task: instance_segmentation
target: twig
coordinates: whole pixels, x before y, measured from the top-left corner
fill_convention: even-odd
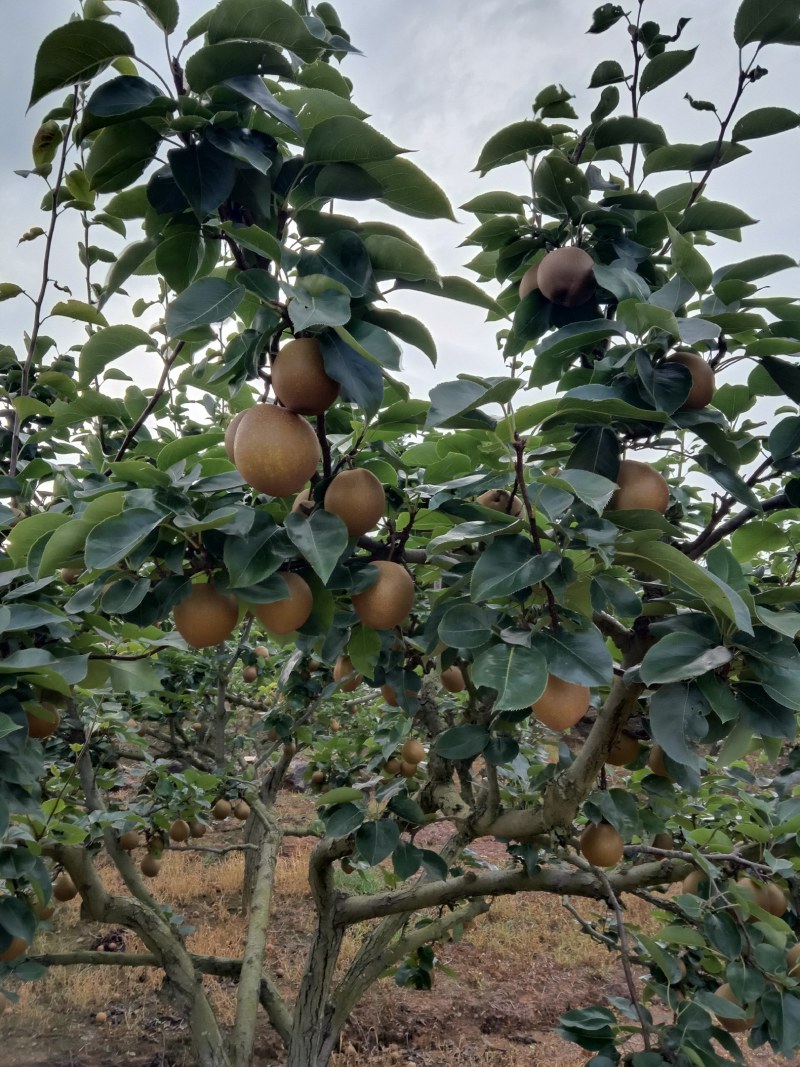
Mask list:
[[[169,850],[171,853],[176,852],[202,852],[218,854],[224,854],[236,851],[257,851],[258,847],[254,844],[244,842],[230,845],[221,846],[183,845],[179,847],[175,846],[171,846]]]
[[[162,372],[158,383],[149,401],[126,435],[115,457],[114,462],[120,462],[123,457],[147,419],[153,411],[164,394],[169,372],[184,347],[185,341],[179,341],[171,355],[164,360]]]
[[[328,479],[331,477],[332,469],[330,446],[326,432],[326,426],[325,413],[323,412],[316,416],[316,433],[320,446],[322,458],[323,474],[323,478]]]
[[[72,109],[63,138],[55,184],[51,189],[52,201],[42,264],[42,272],[39,292],[34,302],[34,317],[28,344],[27,356],[22,368],[19,392],[19,396],[23,397],[29,395],[31,371],[36,354],[36,347],[43,318],[42,314],[43,306],[50,280],[49,270],[56,225],[59,217],[59,207],[58,192],[64,177],[67,156],[72,145],[72,131],[77,117],[78,93],[75,86]],[[22,419],[15,408],[9,463],[9,477],[15,477],[18,465],[21,425]]]
[[[541,537],[525,482],[524,471],[524,455],[525,439],[515,432],[514,438],[516,482],[525,508],[534,548],[537,555],[542,555]],[[553,631],[557,633],[560,629],[560,622],[554,596],[550,587],[545,580],[541,584],[545,594]]]

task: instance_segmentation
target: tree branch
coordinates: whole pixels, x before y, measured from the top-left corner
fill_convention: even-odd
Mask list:
[[[170,370],[184,347],[184,341],[178,341],[171,355],[163,361],[162,372],[153,394],[142,412],[127,433],[115,457],[114,462],[120,462],[147,419],[152,413],[165,392],[165,388]]]

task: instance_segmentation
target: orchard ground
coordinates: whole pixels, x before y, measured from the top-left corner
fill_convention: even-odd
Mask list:
[[[624,996],[627,990],[619,957],[585,935],[555,896],[523,894],[497,900],[460,941],[437,945],[439,963],[432,991],[398,989],[391,977],[371,989],[349,1022],[334,1063],[338,1067],[411,1067],[462,1067],[493,1064],[505,1067],[579,1067],[587,1056],[553,1032],[563,1011],[598,1003],[598,989],[608,996]],[[4,1056],[17,1067],[192,1067],[186,1024],[171,1010],[169,989],[159,969],[108,967],[53,968],[45,980],[20,987],[20,1001],[2,1020]],[[240,956],[246,925],[239,912],[243,869],[242,853],[176,852],[166,852],[160,875],[150,886],[158,899],[169,904],[198,930],[187,939],[192,952]],[[301,976],[313,922],[306,864],[314,839],[286,837],[278,864],[268,956],[274,962],[280,983],[288,992]],[[48,933],[33,948],[38,952],[86,950],[141,952],[146,950],[132,933],[81,920],[79,901],[59,906]],[[279,1040],[262,1017],[254,1064],[275,1067],[285,1062]],[[235,1012],[235,982],[206,977],[219,1018],[230,1026]],[[308,822],[314,811],[312,798],[285,793],[278,810],[287,826]],[[377,892],[383,883],[375,871],[359,870],[352,874],[337,873],[337,881],[351,892]],[[651,934],[658,926],[646,903],[630,896],[626,901],[628,921]],[[203,839],[202,845],[220,848],[241,837],[241,824],[231,817]],[[473,848],[478,861],[503,867],[509,861],[504,845],[484,839]],[[602,929],[611,916],[601,904],[575,898],[570,902],[582,916]],[[741,1041],[747,1065],[759,1067],[790,1062],[764,1048],[754,1053]],[[448,824],[442,823],[419,834],[418,844],[440,846],[448,834]],[[341,962],[346,967],[358,946],[358,927],[349,937]],[[110,889],[123,888],[111,864],[103,864],[103,878]]]

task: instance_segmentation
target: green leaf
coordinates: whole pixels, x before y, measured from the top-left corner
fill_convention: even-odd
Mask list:
[[[741,209],[735,206],[720,202],[701,200],[692,205],[686,210],[678,228],[682,232],[705,230],[715,231],[737,229],[741,227],[753,224],[757,221]]]
[[[604,3],[594,11],[591,26],[587,32],[597,34],[604,32],[611,27],[625,15],[625,11],[621,6],[610,3]]]
[[[695,686],[666,685],[656,691],[651,698],[649,708],[649,721],[653,738],[662,748],[668,757],[682,765],[698,771],[701,766],[701,759],[691,746],[700,742],[706,735],[708,728],[704,715],[707,706],[699,690]]]
[[[285,528],[291,540],[323,582],[327,581],[348,544],[348,532],[344,522],[336,515],[318,508],[308,519],[299,512],[290,512],[285,519]]]
[[[483,686],[497,691],[495,710],[516,710],[531,706],[544,692],[547,681],[547,662],[540,651],[522,646],[502,643],[495,645],[480,654],[472,665],[471,676],[476,685]]]
[[[401,840],[396,847],[392,855],[393,868],[396,876],[403,882],[414,875],[421,865],[422,851],[413,844]]]
[[[15,283],[5,282],[0,283],[0,302],[16,297],[24,292],[23,288]]]
[[[59,512],[45,511],[24,518],[15,525],[7,536],[6,551],[16,567],[21,567],[25,566],[30,550],[39,538],[65,524],[70,521],[70,516]]]
[[[686,631],[667,634],[659,639],[655,645],[646,652],[639,669],[642,679],[648,686],[654,683],[667,683],[688,680],[716,669],[730,662],[734,656],[731,650],[722,646],[718,646],[694,633]]]
[[[129,245],[121,252],[116,261],[111,267],[107,276],[99,302],[101,308],[113,294],[118,291],[131,275],[135,273],[155,249],[157,245],[157,238],[153,237]]]
[[[596,88],[624,81],[625,79],[625,73],[621,65],[616,60],[607,60],[599,63],[595,68],[590,79],[589,88]]]
[[[589,196],[590,190],[588,180],[582,170],[565,159],[558,153],[554,152],[541,160],[534,174],[534,183],[535,201],[538,208],[546,213],[557,216],[565,213],[571,216],[581,213],[583,209],[576,205],[575,197],[580,200]]]
[[[165,326],[168,337],[178,337],[199,326],[223,321],[235,312],[245,295],[244,286],[215,277],[206,277],[195,282],[177,297],[168,307],[165,318]]]
[[[170,34],[176,29],[179,17],[179,9],[177,0],[138,0],[155,24]]]
[[[342,399],[359,406],[370,420],[374,418],[381,406],[384,388],[382,371],[380,367],[357,352],[339,336],[326,333],[320,339],[325,370],[328,375],[340,383],[342,390]]]
[[[304,158],[307,163],[351,162],[365,164],[393,158],[404,150],[395,145],[386,137],[361,120],[351,116],[341,116],[321,122],[309,133],[304,152]]]
[[[407,215],[427,219],[446,219],[454,221],[452,206],[443,190],[415,164],[399,155],[394,158],[364,164],[364,171],[381,184],[382,191],[378,199],[390,207]]]
[[[670,239],[670,254],[673,267],[678,275],[687,281],[701,294],[705,292],[711,284],[712,276],[712,268],[689,240],[681,235],[672,225],[668,223],[668,231]]]
[[[232,191],[236,177],[236,169],[232,157],[220,151],[207,141],[196,145],[171,150],[167,154],[171,170],[176,183],[198,217],[202,219],[216,210]]]
[[[332,790],[315,798],[316,805],[320,807],[348,803],[354,801],[359,801],[364,797],[361,791],[352,787],[343,786]]]
[[[167,228],[155,254],[155,262],[157,270],[164,278],[168,285],[177,292],[181,292],[189,285],[199,269],[203,256],[204,248],[199,229],[196,225],[177,224]]]
[[[129,325],[117,325],[105,327],[94,333],[82,348],[79,359],[79,385],[85,386],[102,373],[109,364],[137,347],[144,347],[150,350],[156,349],[156,345],[152,337],[144,331]]]
[[[106,127],[94,138],[85,166],[85,174],[93,191],[103,193],[120,191],[138,178],[154,159],[160,142],[160,133],[143,120],[132,119],[126,122]]]
[[[487,611],[480,607],[461,602],[449,608],[439,623],[438,632],[440,639],[450,646],[456,648],[479,648],[491,639],[491,617]]]
[[[570,354],[585,347],[592,347],[606,338],[622,335],[623,331],[618,324],[606,320],[597,319],[570,323],[556,330],[538,344],[535,350],[537,356],[547,353],[552,357]]]
[[[797,260],[790,256],[781,254],[771,254],[755,257],[722,267],[715,273],[715,279],[721,280],[734,279],[745,281],[753,281],[780,271],[797,267]]]
[[[256,225],[244,226],[226,222],[221,225],[222,230],[237,242],[242,247],[255,252],[270,260],[280,263],[283,249],[281,245],[274,236]]]
[[[575,496],[599,515],[607,506],[617,487],[615,482],[597,473],[575,467],[562,469],[554,480],[567,484]]]
[[[519,536],[497,537],[483,552],[474,567],[470,585],[470,597],[475,602],[484,602],[493,598],[506,597],[523,589],[537,585],[555,571],[562,561],[559,552],[536,553],[529,538]]]
[[[738,120],[734,127],[731,135],[734,142],[759,138],[776,134],[797,128],[800,123],[800,116],[797,112],[781,107],[764,107],[750,112]]]
[[[351,318],[350,297],[344,285],[324,275],[305,275],[297,286],[290,286],[284,283],[283,287],[290,297],[288,312],[296,333],[314,326],[342,326]]]
[[[222,0],[216,6],[207,27],[208,39],[211,44],[223,41],[257,40],[270,42],[290,49],[305,59],[310,59],[325,46],[311,34],[304,20],[291,5],[280,0]]]
[[[607,119],[600,123],[594,131],[593,140],[596,148],[601,149],[623,144],[632,143],[650,145],[666,145],[667,139],[662,127],[648,120],[642,118],[629,116],[619,116]]]
[[[454,276],[442,276],[440,284],[428,282],[399,282],[397,288],[414,290],[484,308],[498,314],[503,315],[503,311],[493,299],[475,284],[465,279]]]
[[[336,838],[348,836],[362,824],[366,814],[363,808],[359,807],[352,803],[345,803],[333,807],[322,814],[325,825],[326,835],[332,838]]]
[[[252,529],[243,537],[228,537],[225,541],[223,556],[231,587],[235,589],[256,585],[263,586],[268,578],[267,587],[275,590],[275,600],[285,599],[287,595],[287,586],[283,579],[275,573],[283,561],[284,555],[282,551],[271,546],[269,541],[278,537],[280,529],[271,517],[261,513],[255,520]]]
[[[665,51],[651,59],[644,68],[641,73],[639,85],[642,94],[653,90],[676,75],[691,63],[697,50],[697,47],[687,50],[675,50]]]
[[[587,799],[584,809],[586,816],[597,822],[604,820],[616,828],[624,838],[629,839],[640,829],[639,808],[636,798],[624,789],[611,789],[594,791]]]
[[[482,149],[475,169],[483,175],[493,168],[517,161],[528,153],[552,146],[552,134],[545,123],[534,120],[524,120],[505,127],[492,136]]]
[[[437,350],[433,337],[425,325],[417,319],[394,310],[370,309],[362,315],[364,320],[377,326],[393,334],[423,352],[435,367],[437,360]]]
[[[124,558],[147,537],[149,533],[161,524],[163,517],[161,513],[142,508],[133,508],[101,522],[93,528],[86,540],[84,555],[86,566],[91,569],[99,569],[112,566]]]
[[[187,435],[173,440],[159,450],[156,460],[156,465],[160,471],[166,471],[177,462],[190,456],[197,458],[209,447],[222,442],[222,430],[209,430],[204,433]]]
[[[612,658],[600,633],[594,628],[573,632],[562,629],[557,633],[541,633],[534,638],[533,646],[545,656],[548,672],[566,681],[585,686],[608,685],[613,671]]]
[[[445,730],[437,736],[432,747],[436,753],[446,759],[456,760],[473,758],[483,751],[490,738],[488,730],[482,726],[470,724],[463,724]]]
[[[471,412],[484,404],[508,402],[522,384],[519,380],[514,380],[507,378],[489,378],[478,381],[463,377],[456,381],[443,383],[434,387],[430,392],[431,405],[426,419],[425,428],[429,429],[447,423],[456,416]]]
[[[738,615],[739,608],[732,599],[730,593],[726,593],[714,579],[710,573],[688,558],[683,552],[671,545],[657,541],[640,541],[634,545],[617,547],[616,561],[652,575],[671,584],[677,583],[696,594],[709,608],[721,614],[738,626],[740,622]]]
[[[302,130],[297,118],[291,108],[275,98],[271,92],[267,89],[262,78],[257,74],[245,74],[226,78],[222,83],[257,105],[267,114],[272,116],[296,133],[298,137],[302,137]]]
[[[347,648],[348,654],[357,672],[369,678],[373,677],[374,669],[379,657],[381,648],[381,639],[379,633],[370,627],[364,626],[359,624],[352,629]]]
[[[776,384],[781,388],[786,395],[796,403],[800,403],[800,367],[767,355],[762,361],[762,365]]]
[[[370,235],[365,238],[364,243],[371,260],[376,279],[380,281],[397,278],[415,281],[418,280],[439,281],[439,274],[434,264],[418,246],[389,235]]]
[[[195,93],[203,93],[213,87],[237,79],[271,74],[287,78],[292,78],[292,69],[287,59],[276,49],[267,44],[256,42],[237,41],[210,45],[195,52],[186,62],[185,73],[188,85]],[[236,92],[243,93],[244,89],[255,88],[250,80],[236,82],[233,87]]]
[[[477,214],[499,214],[522,215],[525,210],[525,205],[521,197],[513,193],[502,191],[492,191],[480,194],[461,206],[461,209]]]
[[[86,104],[86,110],[91,114],[100,117],[112,117],[129,113],[146,107],[160,97],[163,104],[166,100],[161,89],[141,77],[124,75],[106,82],[93,92]]]
[[[75,83],[87,81],[117,58],[134,55],[134,47],[127,35],[109,23],[96,20],[76,20],[58,28],[45,37],[38,50],[35,63],[33,84],[29,105],[31,107],[52,91],[72,87]]]
[[[376,866],[389,856],[393,852],[400,840],[399,827],[395,821],[386,819],[363,823],[356,832],[355,839],[357,850],[362,859],[370,866]]]
[[[68,318],[78,321],[100,326],[107,326],[106,319],[95,306],[75,299],[71,299],[54,304],[50,312],[51,315]]]
[[[792,44],[796,42],[797,21],[800,16],[800,2],[796,0],[742,0],[737,12],[734,24],[734,40],[740,48],[752,43],[761,43],[780,42],[785,35]]]
[[[39,578],[53,574],[58,567],[78,556],[82,558],[85,541],[95,524],[80,518],[76,518],[64,523],[55,530],[49,538],[39,561],[37,573]]]

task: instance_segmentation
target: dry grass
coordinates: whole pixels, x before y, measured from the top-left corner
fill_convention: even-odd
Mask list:
[[[389,980],[376,985],[358,1008],[335,1058],[336,1067],[362,1067],[368,1057],[371,1067],[473,1067],[502,1063],[504,1067],[578,1067],[586,1056],[554,1035],[552,1027],[560,1011],[597,1001],[604,993],[625,994],[618,957],[584,935],[556,897],[534,895],[502,898],[466,934],[462,942],[441,944],[436,952],[456,976],[438,975],[432,994],[399,989]],[[73,1059],[84,1067],[113,1067],[125,1063],[150,1067],[166,1049],[171,1067],[191,1067],[186,1034],[156,969],[77,968],[54,969],[42,981],[21,987],[20,1004],[3,1021],[10,1058],[0,1060],[24,1067],[55,1067]],[[243,856],[171,851],[165,855],[160,876],[148,884],[154,894],[196,929],[186,940],[191,951],[226,956],[241,955],[245,924],[239,912]],[[304,969],[312,914],[306,876],[309,841],[287,840],[277,870],[268,955],[284,993],[292,994]],[[60,906],[51,929],[36,946],[49,952],[93,947],[109,928],[81,922],[77,903]],[[234,1021],[236,985],[232,980],[205,978],[214,1007],[224,1026]],[[268,1067],[282,1063],[277,1039],[264,1023],[256,1063]],[[653,932],[649,906],[633,899],[628,902],[630,922]],[[379,876],[370,872],[366,878],[336,876],[353,890],[373,891],[380,886]],[[347,933],[340,966],[350,963],[367,928]],[[608,919],[600,903],[585,901],[575,904],[584,918],[601,923]],[[109,889],[122,889],[116,871],[108,864],[101,873]],[[91,1025],[98,1010],[111,1014],[107,1025]],[[143,950],[131,934],[125,936],[127,951]],[[778,1061],[758,1057],[750,1062],[762,1065]]]

